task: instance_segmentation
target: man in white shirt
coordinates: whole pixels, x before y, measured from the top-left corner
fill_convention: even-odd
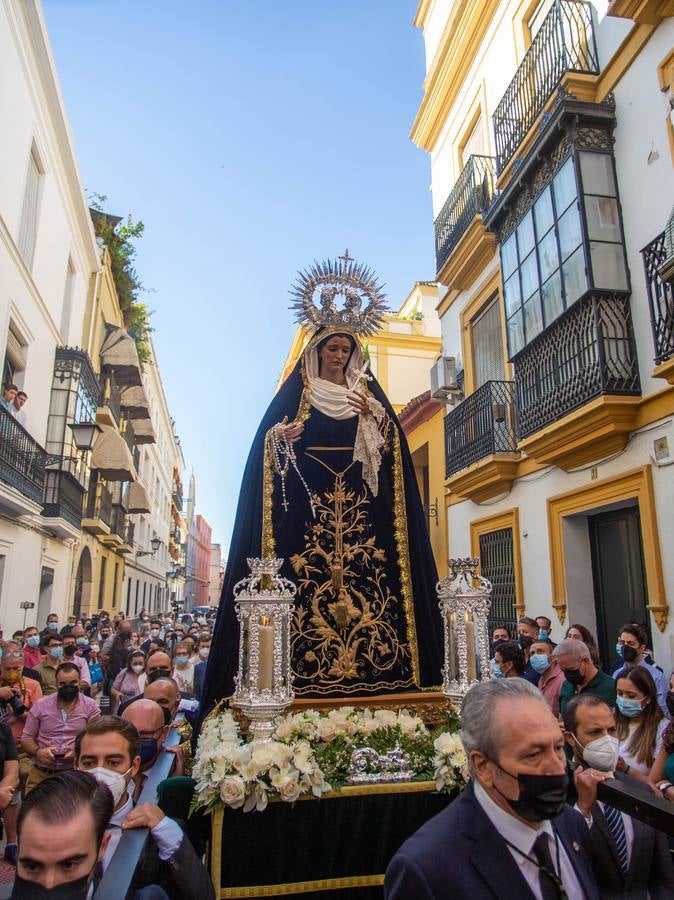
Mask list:
[[[564,714],[565,737],[573,753],[573,767],[587,770],[575,781],[578,798],[576,807],[586,819],[592,842],[592,860],[594,872],[602,897],[650,898],[656,900],[674,897],[674,870],[667,840],[664,834],[618,810],[597,800],[597,785],[606,778],[617,778],[638,788],[643,787],[647,798],[651,791],[639,782],[615,772],[619,751],[614,715],[607,703],[596,695],[581,694],[569,701]]]
[[[27,415],[25,409],[23,408],[28,398],[26,392],[19,390],[16,395],[12,404],[12,413],[17,421],[25,428],[27,428]]]
[[[598,900],[599,896],[591,869],[589,832],[582,816],[566,804],[568,785],[563,737],[558,723],[540,692],[523,678],[495,679],[475,685],[465,696],[461,709],[462,738],[472,779],[459,797],[402,845],[387,869],[385,885],[386,900],[442,900],[449,895],[487,900],[558,900]]]
[[[138,774],[141,763],[141,737],[134,724],[114,716],[106,716],[98,719],[79,734],[75,746],[76,766],[78,770],[88,772],[102,784],[106,785],[113,795],[114,808],[106,830],[110,835],[102,860],[103,871],[107,867],[118,845],[124,830],[146,826],[150,831],[154,846],[148,849],[138,866],[139,879],[134,879],[133,888],[137,890],[151,883],[169,882],[178,896],[214,898],[212,882],[188,839],[176,822],[166,816],[158,806],[148,803],[133,807],[134,777]]]

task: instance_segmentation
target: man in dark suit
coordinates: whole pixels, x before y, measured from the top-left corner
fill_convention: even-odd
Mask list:
[[[585,817],[591,836],[593,868],[602,898],[606,900],[647,900],[662,900],[674,897],[674,870],[666,836],[647,825],[597,800],[597,785],[600,779],[599,774],[627,782],[636,787],[642,787],[647,796],[652,796],[648,788],[635,780],[614,771],[619,751],[613,712],[601,698],[590,694],[580,694],[568,703],[564,716],[565,737],[572,750],[575,768],[590,766],[589,775],[594,777],[577,779],[578,797],[576,807]]]
[[[451,896],[501,900],[558,900],[564,895],[570,900],[600,900],[590,865],[590,835],[581,815],[565,804],[568,781],[563,737],[558,724],[539,691],[524,679],[495,679],[472,687],[464,699],[461,712],[463,741],[472,778],[462,795],[405,842],[392,860],[386,873],[385,890],[387,900],[434,900]]]

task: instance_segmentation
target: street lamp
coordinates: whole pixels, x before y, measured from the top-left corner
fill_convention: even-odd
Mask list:
[[[74,423],[67,423],[73,434],[73,437],[77,450],[82,453],[92,449],[95,440],[98,433],[102,430],[98,424],[94,422],[86,422]]]
[[[155,536],[151,540],[150,544],[152,548],[152,551],[144,550],[140,550],[136,551],[136,557],[153,556],[159,548],[162,543],[161,539]]]

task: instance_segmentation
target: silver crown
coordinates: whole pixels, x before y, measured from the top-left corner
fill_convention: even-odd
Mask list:
[[[315,262],[313,266],[298,273],[298,279],[290,292],[293,299],[292,308],[296,313],[296,320],[302,324],[310,324],[316,328],[328,326],[342,326],[362,336],[371,336],[381,328],[384,314],[389,309],[385,304],[385,296],[373,270],[350,257],[348,251],[336,260]],[[343,307],[339,309],[335,301],[338,296],[344,297]],[[319,307],[314,301],[315,293],[319,291]]]

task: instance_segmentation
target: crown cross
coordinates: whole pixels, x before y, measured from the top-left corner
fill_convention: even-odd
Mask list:
[[[343,255],[338,258],[344,262],[344,266],[347,267],[348,263],[352,261],[353,261],[353,259],[349,254],[348,247],[345,251],[344,255]]]

